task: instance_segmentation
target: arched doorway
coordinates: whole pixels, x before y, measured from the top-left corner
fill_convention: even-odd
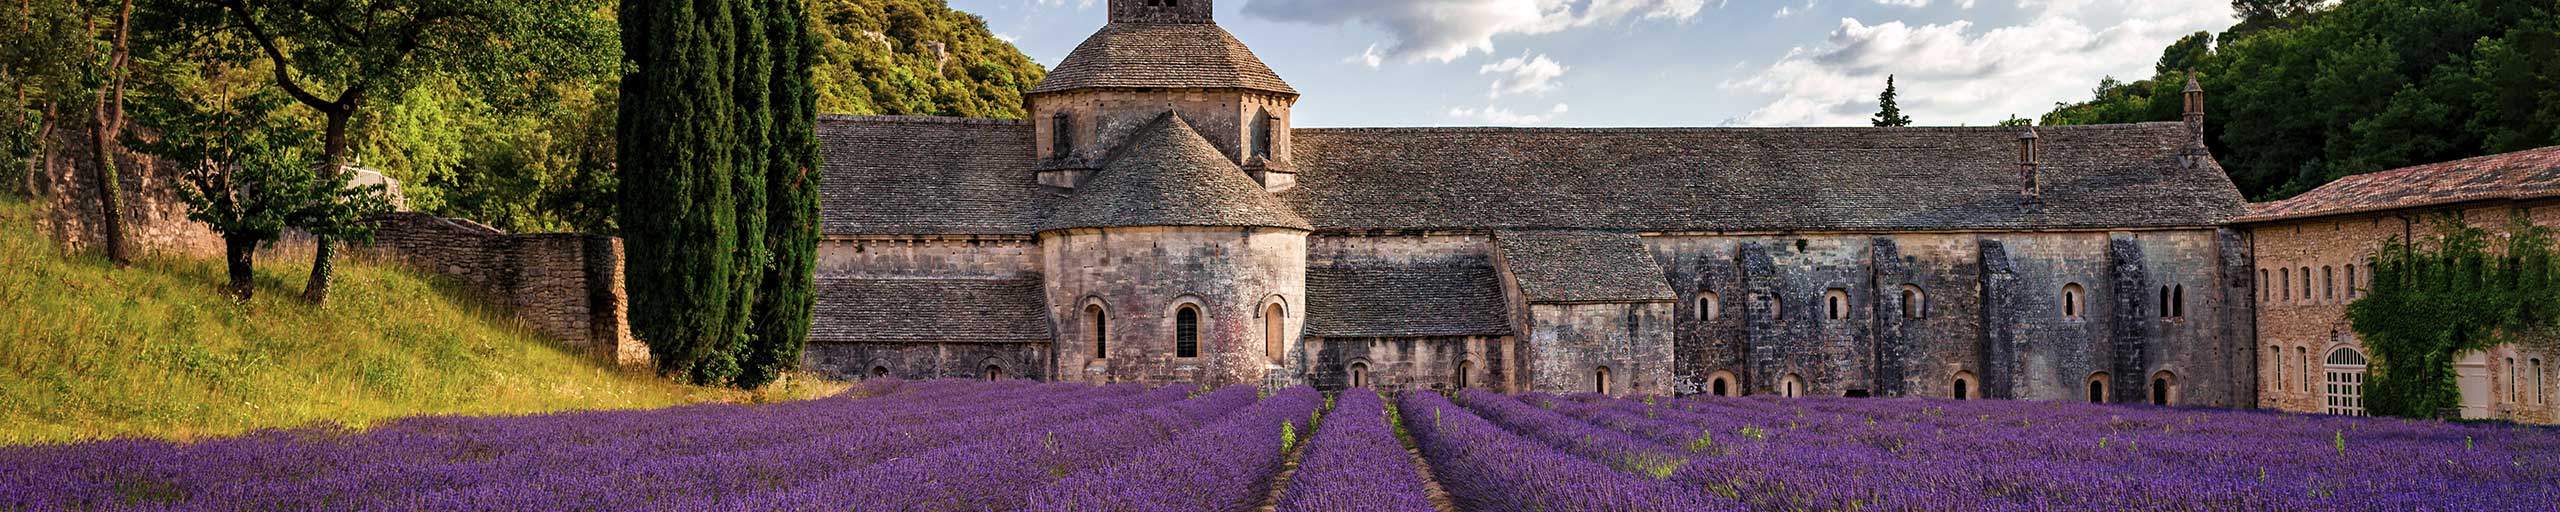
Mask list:
[[[1951,384],[1951,398],[1958,400],[1972,400],[1973,386],[1975,378],[1970,372],[1960,371],[1955,374]]]
[[[1714,396],[1725,397],[1730,397],[1739,395],[1740,388],[1737,377],[1731,371],[1717,371],[1709,378],[1709,393]]]
[[[1000,380],[1004,378],[1004,371],[999,365],[987,365],[984,370],[985,380],[992,381]]]
[[[2158,405],[2162,406],[2171,405],[2175,402],[2177,381],[2174,373],[2164,370],[2153,374],[2150,384],[2150,401],[2152,405]]]
[[[2361,391],[2368,369],[2368,360],[2365,355],[2352,348],[2341,347],[2332,351],[2326,356],[2324,365],[2325,387],[2324,391],[2325,413],[2336,415],[2361,416],[2366,415]]]
[[[1598,366],[1595,371],[1595,385],[1594,392],[1605,395],[1610,393],[1611,378],[1609,366]]]
[[[1469,374],[1472,369],[1471,361],[1460,360],[1458,363],[1454,377],[1455,388],[1460,389],[1464,389],[1468,387],[1469,381]]]
[[[1795,374],[1789,374],[1782,378],[1780,389],[1781,396],[1788,397],[1801,397],[1805,391],[1805,386],[1801,377]]]
[[[2087,382],[2087,400],[2091,403],[2108,403],[2108,377],[2106,373],[2100,372],[2092,375]]]

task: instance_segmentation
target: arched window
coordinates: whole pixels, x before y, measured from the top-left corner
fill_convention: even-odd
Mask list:
[[[1974,376],[1969,372],[1960,371],[1955,376],[1951,385],[1951,398],[1958,400],[1972,400],[1972,391]]]
[[[1072,157],[1074,140],[1074,126],[1073,119],[1068,112],[1061,111],[1054,115],[1052,121],[1052,158],[1059,159],[1066,159]]]
[[[2510,357],[2505,359],[2505,366],[2509,374],[2509,378],[2510,402],[2522,402],[2522,391],[2519,367],[2515,358]]]
[[[2261,268],[2260,275],[2256,287],[2260,290],[2261,294],[2260,299],[2261,303],[2267,303],[2272,301],[2272,295],[2274,288],[2271,284],[2273,284],[2269,277],[2269,270]]]
[[[2176,376],[2171,372],[2163,370],[2154,374],[2151,381],[2150,397],[2152,405],[2170,405],[2176,400]]]
[[[2311,268],[2307,266],[2299,267],[2299,274],[2302,279],[2300,293],[2300,302],[2308,304],[2313,302],[2315,299],[2313,292],[2313,278]]]
[[[1277,124],[1277,116],[1264,111],[1255,116],[1250,127],[1251,135],[1251,147],[1250,156],[1261,157],[1269,157],[1272,151],[1274,129]]]
[[[1600,366],[1595,369],[1594,375],[1595,377],[1595,385],[1594,392],[1605,395],[1610,393],[1611,378],[1610,369],[1606,366]]]
[[[2350,299],[2355,299],[2358,295],[2359,282],[2358,279],[2358,265],[2354,264],[2349,264],[2345,266],[2345,273],[2346,295]]]
[[[1187,304],[1178,308],[1175,321],[1176,335],[1176,357],[1185,358],[1198,357],[1199,323],[1198,310],[1192,306]]]
[[[2284,352],[2280,346],[2270,346],[2267,360],[2274,369],[2274,382],[2276,390],[2281,391],[2287,388],[2287,380],[2285,376],[2285,363]]]
[[[2172,309],[2171,304],[2171,288],[2168,286],[2162,286],[2159,291],[2159,315],[2163,318],[2170,318]]]
[[[1104,308],[1099,303],[1087,306],[1086,311],[1090,324],[1094,349],[1093,358],[1098,359],[1108,359],[1108,324]]]
[[[1461,360],[1458,363],[1454,378],[1455,388],[1460,389],[1464,389],[1468,387],[1469,381],[1469,375],[1471,371],[1471,361]]]
[[[875,366],[869,371],[872,378],[881,378],[889,376],[889,370],[884,366]]]
[[[2298,374],[2301,380],[2299,389],[2307,391],[2313,389],[2313,374],[2310,370],[2312,363],[2312,357],[2307,353],[2307,348],[2297,346],[2296,350],[2297,358],[2300,363]]]
[[[2361,391],[2366,376],[2368,361],[2364,355],[2354,349],[2342,347],[2329,353],[2325,358],[2325,413],[2337,415],[2361,416],[2365,414]]]
[[[1697,307],[1696,318],[1702,321],[1711,322],[1718,320],[1720,316],[1720,303],[1718,295],[1712,292],[1702,292],[1697,299]]]
[[[1903,316],[1910,319],[1918,319],[1925,318],[1927,308],[1926,295],[1920,287],[1910,284],[1904,284],[1901,288],[1901,305]]]
[[[2184,318],[2184,307],[2185,303],[2183,291],[2183,284],[2173,286],[2173,298],[2171,302],[2173,317]]]
[[[2063,287],[2060,304],[2063,314],[2066,318],[2077,319],[2082,317],[2084,306],[2083,297],[2084,293],[2083,288],[2078,283],[2069,283]]]
[[[1781,396],[1788,397],[1798,397],[1802,396],[1806,389],[1802,379],[1798,374],[1788,374],[1782,378],[1780,390]]]
[[[1710,394],[1714,396],[1725,397],[1731,396],[1731,384],[1728,378],[1723,376],[1711,377],[1710,388]]]
[[[1278,364],[1282,361],[1287,343],[1285,324],[1287,316],[1280,303],[1274,302],[1266,307],[1264,313],[1264,325],[1267,360],[1274,364]]]
[[[2087,398],[2089,403],[2107,403],[2108,391],[2108,377],[2106,373],[2100,372],[2092,375],[2087,382]]]
[[[1005,375],[1001,367],[996,365],[989,365],[985,367],[985,379],[989,381],[1001,380]]]
[[[2538,404],[2547,402],[2547,393],[2545,386],[2543,366],[2541,358],[2532,358],[2530,362],[2530,369],[2533,375],[2532,380],[2533,386],[2532,391],[2533,401]]]
[[[1365,387],[1369,385],[1368,378],[1368,366],[1363,362],[1354,362],[1348,366],[1347,371],[1349,387],[1356,388]]]
[[[1825,292],[1826,318],[1830,320],[1842,320],[1847,318],[1849,305],[1848,295],[1844,289],[1832,289]]]
[[[2278,269],[2278,287],[2281,301],[2288,302],[2292,301],[2292,287],[2290,279],[2291,269]]]

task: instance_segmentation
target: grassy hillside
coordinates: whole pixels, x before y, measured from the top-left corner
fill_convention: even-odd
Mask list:
[[[214,260],[147,259],[126,270],[114,270],[94,255],[66,255],[36,227],[37,207],[21,201],[0,200],[0,278],[0,391],[0,443],[52,442],[126,436],[189,438],[332,422],[358,426],[390,418],[427,414],[521,414],[576,409],[646,408],[710,400],[780,399],[824,393],[818,385],[797,385],[759,395],[684,386],[616,369],[556,346],[492,308],[462,297],[456,288],[394,266],[349,262],[326,309],[305,305],[294,298],[307,268],[284,262],[261,262],[258,299],[238,304],[221,295],[222,269]]]

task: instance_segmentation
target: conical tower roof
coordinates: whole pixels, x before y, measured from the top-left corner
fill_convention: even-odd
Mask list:
[[[1296,92],[1234,36],[1214,23],[1155,23],[1117,22],[1108,24],[1083,42],[1039,83],[1029,94],[1038,94],[1086,88],[1171,88],[1246,89],[1296,96]]]
[[[1167,111],[1144,127],[1096,175],[1076,189],[1075,194],[1057,207],[1042,226],[1041,231],[1076,228],[1146,226],[1230,226],[1273,227],[1312,230],[1311,225],[1257,184],[1179,116]]]

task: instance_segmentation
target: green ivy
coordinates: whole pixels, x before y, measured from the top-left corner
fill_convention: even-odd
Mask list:
[[[2363,389],[2369,412],[2378,415],[2424,418],[2437,416],[2437,411],[2459,407],[2461,399],[2453,363],[2462,355],[2521,340],[2546,339],[2552,327],[2560,326],[2560,282],[2555,282],[2555,256],[2550,228],[2533,225],[2518,214],[2510,219],[2504,237],[2450,217],[2439,219],[2434,235],[2415,241],[2393,238],[2369,258],[2372,274],[2370,291],[2347,307],[2348,320],[2371,354],[2371,375]]]

